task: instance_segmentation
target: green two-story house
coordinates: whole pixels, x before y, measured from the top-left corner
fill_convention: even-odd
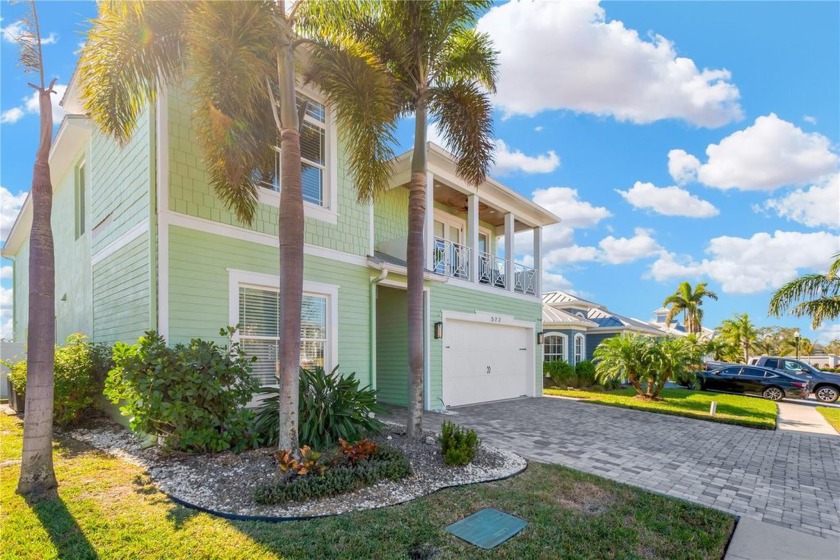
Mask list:
[[[63,102],[67,114],[59,128],[50,157],[54,194],[53,230],[55,235],[57,340],[81,331],[97,342],[135,341],[145,330],[156,329],[172,344],[198,337],[218,340],[220,326],[240,325],[238,336],[246,351],[258,357],[253,374],[265,384],[275,383],[275,361],[278,343],[278,220],[279,186],[275,175],[262,181],[256,218],[250,226],[239,222],[211,189],[194,132],[188,97],[175,87],[161,93],[142,114],[131,140],[123,148],[94,129],[82,113],[76,85],[71,81]],[[515,262],[514,233],[533,231],[533,263],[541,263],[541,228],[559,221],[555,216],[492,179],[475,188],[456,177],[454,161],[446,151],[430,143],[427,185],[425,315],[425,408],[433,409],[542,393],[542,353],[537,343],[542,311],[539,265],[531,268]],[[302,128],[303,179],[305,206],[305,256],[301,364],[356,373],[362,382],[377,389],[381,401],[400,405],[407,403],[406,256],[409,156],[398,157],[391,188],[372,204],[358,203],[332,112],[315,90],[299,91],[310,99]],[[14,340],[27,340],[28,254],[32,207],[27,199],[1,253],[14,262]]]

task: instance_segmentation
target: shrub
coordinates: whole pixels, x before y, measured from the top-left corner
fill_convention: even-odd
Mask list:
[[[107,346],[102,345],[94,346],[83,334],[73,334],[67,338],[64,345],[56,347],[54,357],[54,385],[53,422],[59,426],[68,426],[80,420],[84,413],[94,406],[97,395],[101,393],[102,387],[101,379],[96,376],[96,368],[101,356],[106,356]],[[7,364],[10,369],[10,379],[15,390],[22,398],[26,393],[27,364],[25,360],[11,365]]]
[[[305,446],[299,449],[300,458],[296,459],[290,450],[281,450],[274,454],[276,461],[281,472],[296,476],[305,476],[311,474],[322,474],[327,470],[327,465],[323,454],[313,450],[309,446]]]
[[[444,461],[447,465],[454,466],[463,466],[469,463],[475,456],[480,444],[480,441],[475,431],[471,429],[464,429],[451,422],[444,421],[441,428],[441,433],[438,439],[441,444],[441,449]]]
[[[312,476],[292,476],[259,485],[254,492],[254,500],[260,504],[278,504],[290,501],[301,501],[350,492],[363,487],[369,486],[381,480],[399,480],[412,475],[410,463],[400,451],[380,446],[369,460],[364,460],[353,465],[343,464],[327,470],[323,474]]]
[[[344,377],[337,372],[338,366],[328,373],[321,367],[311,369],[300,369],[299,421],[299,444],[322,450],[338,445],[339,438],[354,443],[369,434],[376,434],[382,430],[383,424],[371,415],[383,410],[376,402],[376,391],[370,388],[360,388],[360,383],[353,374]],[[275,387],[265,387],[260,390],[269,396],[262,401],[257,413],[255,428],[263,444],[276,445],[278,441],[278,411],[279,389]]]
[[[575,386],[576,382],[576,377],[574,367],[562,360],[557,360],[544,363],[544,373],[548,374],[555,386],[562,387]]]
[[[370,460],[375,454],[379,447],[372,441],[367,439],[351,444],[343,439],[339,439],[339,456],[350,463],[355,464],[364,461]]]
[[[579,386],[584,387],[589,387],[596,384],[595,373],[595,366],[593,362],[588,360],[579,361],[575,366],[575,373]]]
[[[252,429],[253,412],[245,408],[260,385],[251,374],[253,358],[246,357],[235,342],[229,347],[221,347],[210,341],[194,339],[187,345],[179,344],[172,348],[168,347],[162,337],[153,331],[147,331],[134,346],[119,342],[114,348],[113,356],[115,367],[108,373],[104,394],[114,403],[124,402],[120,412],[129,417],[132,430],[161,437],[167,447],[192,452],[200,452],[232,450],[237,452],[256,445],[257,439]],[[232,336],[236,329],[229,327],[220,331],[222,336]]]

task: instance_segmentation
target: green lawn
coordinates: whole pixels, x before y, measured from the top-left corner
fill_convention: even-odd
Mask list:
[[[776,425],[777,407],[775,403],[765,399],[728,394],[694,391],[683,389],[664,389],[661,395],[664,401],[645,401],[634,398],[636,392],[632,388],[606,392],[595,392],[549,388],[543,391],[545,395],[550,395],[581,398],[593,403],[686,417],[763,429],[775,429]],[[711,401],[718,402],[716,416],[709,415]]]
[[[816,408],[819,413],[823,415],[826,419],[834,428],[840,434],[840,409],[820,406],[816,407]]]
[[[60,483],[60,499],[30,505],[14,493],[19,464],[4,464],[0,492],[0,525],[4,559],[93,558],[425,558],[435,548],[439,558],[721,558],[733,525],[732,516],[556,466],[532,464],[524,474],[504,481],[445,490],[404,505],[312,521],[279,523],[231,522],[176,506],[157,490],[141,469],[69,439],[59,439],[55,447],[56,470]],[[483,507],[495,507],[526,519],[530,524],[523,532],[489,554],[471,546],[444,532],[443,527]],[[0,414],[1,461],[19,460],[21,429],[19,420]]]

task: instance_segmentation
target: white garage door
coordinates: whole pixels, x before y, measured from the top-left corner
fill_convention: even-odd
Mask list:
[[[517,397],[531,394],[534,355],[531,329],[513,326],[449,319],[444,324],[443,375],[444,402],[448,407]]]

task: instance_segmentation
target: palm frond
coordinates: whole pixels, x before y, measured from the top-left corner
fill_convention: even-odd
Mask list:
[[[465,29],[449,36],[444,47],[441,63],[437,68],[434,80],[442,82],[449,82],[467,76],[475,80],[491,93],[496,92],[496,82],[498,66],[497,54],[493,47],[490,37],[485,33],[481,33],[474,29]]]
[[[790,310],[791,314],[798,317],[812,317],[812,322],[811,327],[816,330],[824,321],[836,319],[840,316],[840,296],[831,296],[823,297],[800,303]]]
[[[40,32],[35,4],[33,0],[30,3],[30,14],[21,20],[21,34],[13,38],[19,47],[19,63],[24,69],[24,73],[37,72],[41,76],[39,87],[43,88],[45,86],[43,78],[43,61]]]
[[[328,103],[334,107],[342,140],[348,148],[348,164],[356,182],[357,193],[359,201],[368,201],[385,188],[393,171],[396,119],[399,109],[396,85],[385,68],[376,59],[361,48],[338,49],[324,45],[315,47],[306,79],[315,83],[326,93]]]
[[[177,82],[182,76],[186,61],[184,54],[184,23],[190,4],[181,2],[111,2],[100,3],[99,13],[89,34],[79,62],[78,75],[85,111],[101,130],[124,144],[130,137],[140,112],[162,84]]]
[[[474,81],[456,81],[440,84],[430,92],[431,98],[430,113],[437,118],[437,123],[442,134],[457,161],[457,174],[473,185],[477,185],[484,181],[493,159],[495,145],[493,141],[492,106],[488,94]]]
[[[809,274],[796,279],[784,285],[775,292],[771,298],[768,313],[775,316],[779,316],[784,313],[799,300],[810,298],[816,298],[828,296],[835,296],[840,294],[840,277],[831,277],[820,274]]]

